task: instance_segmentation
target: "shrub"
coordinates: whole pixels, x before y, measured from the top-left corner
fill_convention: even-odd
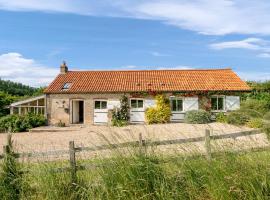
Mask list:
[[[217,114],[216,117],[216,121],[222,123],[226,123],[227,121],[227,116],[222,112],[221,112]]]
[[[120,109],[116,108],[115,107],[112,111],[112,125],[115,126],[123,126],[127,125],[130,117],[129,114],[129,106],[128,97],[125,95],[123,95],[120,100]]]
[[[148,108],[145,113],[147,123],[150,124],[166,123],[170,121],[171,111],[169,99],[167,98],[163,95],[157,95],[155,98],[157,103],[156,107]]]
[[[245,125],[250,119],[251,118],[247,115],[241,112],[234,111],[236,112],[232,112],[227,115],[227,123],[235,125]]]
[[[203,124],[211,122],[211,116],[210,112],[208,112],[204,110],[194,110],[190,111],[187,111],[185,115],[184,121],[187,123],[196,124]]]
[[[27,131],[32,128],[44,125],[46,124],[46,120],[44,116],[42,115],[37,115],[29,113],[29,114],[21,116],[22,115],[10,115],[0,118],[0,131],[3,131],[8,132],[6,131],[15,132],[20,132]]]
[[[270,109],[269,106],[269,102],[265,100],[251,99],[249,99],[245,101],[241,104],[241,110],[253,110],[258,112],[262,114],[262,115],[266,113]]]
[[[264,124],[262,119],[258,118],[253,118],[249,120],[246,125],[251,128],[262,128]]]

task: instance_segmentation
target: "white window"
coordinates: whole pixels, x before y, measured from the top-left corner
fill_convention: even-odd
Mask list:
[[[224,111],[225,109],[225,100],[224,96],[215,96],[211,97],[211,110],[214,111]]]
[[[175,112],[179,112],[183,111],[183,100],[181,99],[180,99],[175,98],[171,99],[171,111]]]
[[[143,108],[143,100],[141,99],[131,99],[131,108]]]

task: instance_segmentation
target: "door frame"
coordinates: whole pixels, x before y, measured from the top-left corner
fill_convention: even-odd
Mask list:
[[[130,98],[129,101],[130,111],[129,115],[130,113],[130,123],[145,123],[145,118],[144,121],[133,121],[131,120],[132,112],[136,112],[134,113],[139,112],[143,112],[145,116],[145,99],[143,98],[139,98],[133,97],[135,98]],[[131,101],[134,100],[141,100],[143,101],[143,105],[142,109],[141,107],[142,111],[138,110],[137,112],[136,110],[134,111],[131,110],[135,108],[132,108],[131,105]],[[134,109],[138,109],[139,108],[137,108]]]
[[[70,109],[70,124],[85,124],[85,99],[70,99],[70,106],[71,104]],[[83,101],[83,122],[81,123],[74,123],[73,120],[73,102],[76,101]]]

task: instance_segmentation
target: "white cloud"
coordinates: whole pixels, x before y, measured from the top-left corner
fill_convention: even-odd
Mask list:
[[[23,11],[67,12],[85,15],[108,16],[128,17],[146,19],[159,20],[171,25],[205,34],[214,35],[221,35],[237,33],[238,34],[261,34],[270,35],[270,11],[270,0],[264,0],[251,1],[243,0],[157,0],[102,0],[104,1],[96,0],[56,0],[22,0],[0,0],[0,9],[4,10]]]
[[[252,50],[258,52],[258,57],[266,58],[270,57],[270,42],[259,38],[247,38],[247,39],[236,41],[229,41],[217,43],[210,44],[209,47],[216,50],[231,49],[243,49]]]
[[[257,56],[263,58],[270,58],[270,53],[260,53],[262,54],[258,54]]]
[[[0,55],[0,78],[5,79],[33,86],[44,86],[50,83],[55,77],[59,72],[59,71],[60,70],[47,67],[36,62],[35,60],[26,58],[21,55],[22,54],[16,53],[8,53]]]
[[[211,44],[210,45],[211,48],[219,50],[224,49],[229,49],[233,48],[242,49],[259,50],[266,48],[267,47],[263,47],[269,42],[263,40],[259,38],[248,38],[243,40],[237,41],[230,41],[217,43]]]
[[[195,68],[191,66],[179,65],[180,66],[170,67],[158,67],[157,70],[184,70],[195,69]]]
[[[172,55],[168,54],[162,53],[155,51],[149,53],[151,54],[151,55],[155,57],[168,57]]]

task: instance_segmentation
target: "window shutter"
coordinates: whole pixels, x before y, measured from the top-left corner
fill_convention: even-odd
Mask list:
[[[225,100],[226,104],[226,109],[227,111],[240,109],[240,97],[238,96],[226,96]]]
[[[155,107],[156,105],[156,101],[153,99],[146,99],[145,98],[144,103],[145,108]]]
[[[184,111],[197,110],[199,109],[198,101],[198,97],[187,97],[186,99],[185,97],[183,103]]]
[[[120,107],[121,103],[120,105],[120,100],[108,100],[108,109],[120,108]]]

